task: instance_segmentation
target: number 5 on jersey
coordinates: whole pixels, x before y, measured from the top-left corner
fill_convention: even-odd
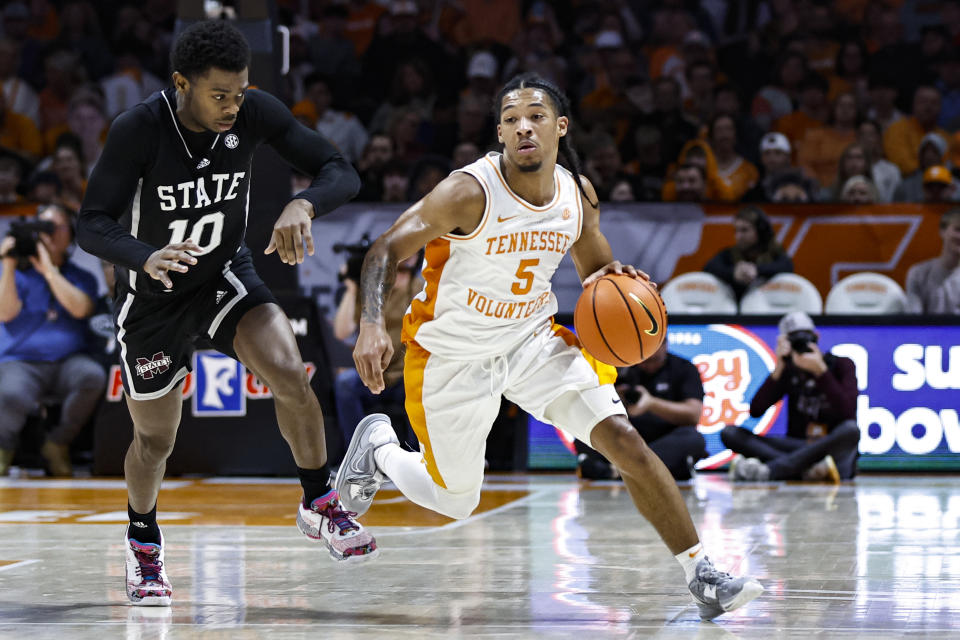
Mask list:
[[[534,275],[529,269],[538,266],[540,259],[522,259],[515,275],[519,280],[519,282],[514,282],[511,287],[511,292],[516,295],[523,295],[529,293],[532,288],[534,280]]]
[[[217,211],[205,215],[195,222],[188,236],[187,232],[190,221],[185,219],[173,220],[168,227],[172,232],[169,244],[177,244],[189,240],[195,242],[202,250],[194,253],[194,255],[204,255],[216,249],[221,244],[224,221],[224,213]],[[201,243],[208,226],[211,227],[208,238],[205,244]]]

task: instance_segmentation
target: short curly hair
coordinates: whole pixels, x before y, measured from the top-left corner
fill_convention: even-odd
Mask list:
[[[189,26],[179,34],[171,50],[171,69],[192,80],[215,67],[231,72],[240,72],[249,66],[251,54],[249,46],[243,35],[231,24],[222,20],[205,20]]]

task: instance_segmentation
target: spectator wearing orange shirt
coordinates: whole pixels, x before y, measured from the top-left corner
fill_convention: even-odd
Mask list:
[[[917,154],[921,141],[925,135],[932,132],[940,135],[945,141],[949,135],[936,124],[940,114],[941,100],[940,92],[936,87],[928,85],[920,85],[914,92],[911,116],[895,122],[888,127],[884,134],[884,148],[887,158],[896,164],[904,176],[917,170],[918,166]]]
[[[708,143],[699,139],[689,140],[678,157],[678,167],[664,183],[662,191],[662,200],[666,202],[675,201],[687,201],[681,193],[682,189],[680,177],[680,169],[686,166],[693,166],[698,167],[703,178],[703,193],[699,200],[727,202],[734,202],[731,190],[727,183],[721,179],[718,174],[716,159]]]
[[[855,97],[851,93],[840,94],[833,105],[829,124],[824,127],[809,129],[797,145],[797,164],[808,171],[822,184],[829,184],[836,174],[838,162],[845,148],[856,140],[858,119],[858,111]]]
[[[709,133],[710,144],[716,158],[718,178],[727,186],[727,196],[732,201],[739,201],[745,193],[755,186],[759,177],[759,173],[755,165],[736,153],[737,133],[736,124],[732,116],[722,114],[715,117],[710,124]]]
[[[815,73],[810,73],[804,79],[800,88],[798,109],[774,122],[772,129],[787,136],[794,148],[810,129],[821,127],[827,119],[829,112],[829,107],[826,99],[828,91],[828,84],[825,78]]]
[[[837,54],[834,71],[834,75],[830,76],[828,99],[832,102],[842,93],[852,93],[857,97],[858,103],[865,103],[867,96],[867,80],[866,71],[868,55],[864,44],[857,40],[848,40],[842,44]]]

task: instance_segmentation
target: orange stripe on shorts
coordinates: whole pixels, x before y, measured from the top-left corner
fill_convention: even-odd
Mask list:
[[[424,369],[431,354],[414,341],[409,341],[407,345],[404,364],[404,382],[406,395],[405,406],[408,419],[419,441],[424,462],[431,477],[438,486],[446,489],[446,485],[440,473],[434,457],[427,427],[423,402],[423,387]]]

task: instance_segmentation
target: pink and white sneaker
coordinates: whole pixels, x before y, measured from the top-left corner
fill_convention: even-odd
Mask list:
[[[162,533],[160,544],[150,543],[141,543],[129,537],[129,527],[125,536],[126,558],[126,591],[131,604],[138,606],[170,606],[172,598],[172,588],[165,572]]]
[[[357,514],[343,509],[336,490],[331,490],[313,501],[309,509],[300,504],[298,509],[297,522],[299,530],[311,540],[323,543],[327,548],[332,558],[337,561],[356,562],[375,558],[380,554],[374,537],[360,524],[354,519]]]

